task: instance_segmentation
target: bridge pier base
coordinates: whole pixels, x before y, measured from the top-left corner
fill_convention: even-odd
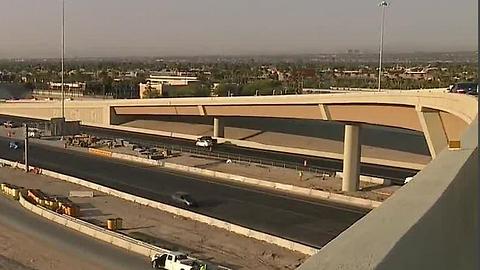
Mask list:
[[[360,175],[361,144],[360,141],[360,125],[347,124],[345,127],[344,152],[343,169],[342,191],[350,192],[357,191],[359,187]]]
[[[214,129],[213,136],[215,137],[224,138],[224,120],[220,118],[216,117],[214,119]]]

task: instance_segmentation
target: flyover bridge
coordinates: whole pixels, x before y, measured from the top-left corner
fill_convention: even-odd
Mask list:
[[[458,142],[476,115],[477,99],[465,95],[418,91],[398,91],[393,92],[359,93],[279,96],[232,97],[222,98],[186,98],[164,99],[72,101],[65,101],[65,115],[67,120],[79,120],[86,124],[97,125],[115,125],[144,116],[200,116],[213,118],[214,136],[218,138],[224,138],[225,118],[234,116],[274,118],[309,119],[324,121],[335,121],[345,123],[345,131],[343,173],[344,181],[343,190],[352,191],[358,189],[359,172],[361,153],[360,134],[361,124],[367,124],[400,128],[423,132],[433,160],[450,142]],[[61,116],[61,103],[53,101],[24,101],[22,102],[8,102],[0,104],[0,114],[33,118],[48,119]]]
[[[478,102],[476,98],[458,94],[406,91],[404,92],[340,94],[257,97],[165,99],[141,100],[72,101],[66,103],[66,119],[71,120],[80,120],[87,124],[114,125],[140,115],[180,115],[209,116],[214,118],[217,136],[222,138],[222,117],[237,116],[279,118],[314,119],[326,121],[339,121],[345,123],[345,168],[346,173],[344,189],[355,188],[358,180],[359,145],[358,136],[362,123],[410,129],[423,132],[433,159],[431,163],[414,177],[412,181],[333,240],[297,269],[304,270],[333,269],[478,269],[480,264],[478,255],[480,251],[479,239],[478,130]],[[61,116],[60,102],[8,102],[0,104],[0,114],[47,119]],[[446,146],[451,142],[457,142],[454,150]]]

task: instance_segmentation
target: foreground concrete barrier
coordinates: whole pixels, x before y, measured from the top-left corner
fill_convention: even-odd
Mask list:
[[[169,205],[130,194],[107,187],[81,179],[51,171],[42,169],[42,174],[48,176],[76,184],[113,196],[121,198],[125,200],[158,209],[175,215],[180,216],[204,223],[238,234],[259,240],[308,255],[312,255],[318,251],[318,249],[279,237],[271,235],[234,224],[189,211]],[[7,165],[21,167],[18,163],[0,159],[0,162]]]

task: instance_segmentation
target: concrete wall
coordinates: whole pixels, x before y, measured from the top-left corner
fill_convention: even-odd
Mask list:
[[[0,103],[0,114],[31,118],[43,119],[48,120],[57,117],[61,117],[62,112],[61,107],[61,103],[57,102],[31,101],[33,102],[16,102]],[[87,101],[81,102],[65,101],[65,115],[67,120],[83,121],[88,122],[101,123],[110,124],[110,106],[104,102],[106,101],[95,101],[91,102]]]
[[[476,269],[480,267],[478,257],[480,251],[479,238],[478,159],[478,125],[475,121],[463,138],[461,150],[445,150],[410,182],[377,208],[372,211],[328,244],[297,269],[301,270],[338,269],[346,270],[353,269],[446,269]]]

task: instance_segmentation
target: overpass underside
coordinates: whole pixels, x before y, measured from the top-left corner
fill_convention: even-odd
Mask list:
[[[111,124],[119,124],[123,122],[133,120],[137,117],[150,116],[167,116],[171,115],[186,116],[214,116],[218,124],[222,117],[233,117],[237,116],[248,117],[307,119],[358,124],[364,123],[376,125],[401,128],[424,132],[428,146],[433,158],[446,146],[449,141],[457,141],[469,125],[459,117],[445,112],[420,106],[394,105],[360,104],[308,104],[306,105],[203,105],[191,106],[187,105],[177,106],[130,106],[113,107],[111,114]]]
[[[477,103],[477,99],[463,95],[406,91],[404,92],[310,95],[253,97],[217,98],[188,98],[137,100],[68,101],[66,103],[65,113],[67,120],[78,120],[88,124],[114,125],[146,116],[187,116],[208,117],[213,119],[214,137],[224,138],[225,118],[238,116],[247,117],[301,119],[338,122],[346,124],[346,130],[356,130],[345,137],[344,145],[350,145],[344,149],[344,158],[352,161],[349,168],[354,171],[351,175],[355,178],[361,151],[359,138],[362,124],[366,124],[399,128],[423,132],[432,160],[451,142],[458,142],[472,120],[476,112],[472,109]],[[61,108],[59,102],[14,102],[0,104],[0,113],[19,116],[49,119],[61,115]]]

